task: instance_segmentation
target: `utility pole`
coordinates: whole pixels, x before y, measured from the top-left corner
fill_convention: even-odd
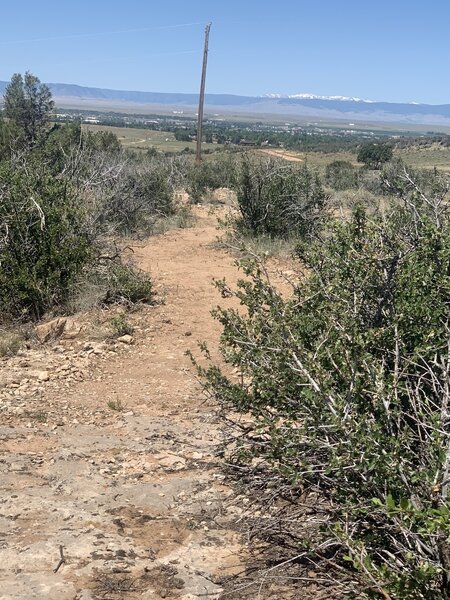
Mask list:
[[[196,154],[196,163],[198,166],[201,162],[201,151],[202,137],[203,119],[204,101],[205,91],[206,75],[208,51],[209,38],[209,34],[211,26],[211,23],[206,25],[205,32],[205,36],[202,71],[200,91],[199,102],[197,131]]]

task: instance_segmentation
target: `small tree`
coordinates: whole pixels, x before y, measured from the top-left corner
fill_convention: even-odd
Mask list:
[[[51,93],[47,85],[41,84],[40,79],[27,71],[24,78],[19,72],[13,75],[9,84],[6,89],[4,97],[4,108],[6,117],[13,121],[22,131],[25,139],[28,144],[33,144],[47,123],[51,112],[54,106]]]
[[[372,142],[361,145],[357,157],[358,162],[364,163],[367,168],[378,169],[385,163],[392,159],[393,155],[393,150],[391,145],[386,143],[381,143]]]

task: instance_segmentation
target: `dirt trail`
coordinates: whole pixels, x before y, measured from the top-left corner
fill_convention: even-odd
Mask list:
[[[175,230],[154,238],[134,249],[141,267],[149,271],[166,303],[139,312],[135,343],[118,352],[100,349],[96,359],[86,345],[78,353],[95,365],[83,382],[72,377],[53,379],[62,369],[49,367],[48,383],[42,382],[44,392],[19,405],[13,388],[0,408],[2,416],[0,427],[0,599],[85,600],[100,599],[219,598],[227,577],[240,569],[240,536],[232,529],[240,510],[227,501],[230,494],[213,451],[219,433],[212,406],[205,404],[185,350],[197,348],[197,340],[206,340],[213,349],[217,347],[219,329],[208,313],[220,298],[210,282],[214,276],[234,282],[238,273],[229,255],[210,246],[217,236],[216,219],[204,208],[198,208],[198,223],[193,229]],[[52,366],[52,356],[78,350],[74,341],[59,343],[43,351]],[[24,354],[20,359],[25,369],[32,357]],[[60,558],[60,545],[66,561],[54,572]],[[109,404],[123,410],[111,410]]]
[[[270,149],[262,149],[258,151],[263,154],[277,158],[280,158],[289,162],[304,162],[304,158],[297,153],[284,150]]]

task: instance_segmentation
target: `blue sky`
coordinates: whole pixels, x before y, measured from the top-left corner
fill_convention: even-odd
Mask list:
[[[126,0],[82,0],[67,2],[47,0],[18,0],[2,3],[0,10],[2,34],[0,38],[0,80],[8,80],[12,73],[30,70],[44,81],[72,83],[91,86],[150,91],[197,92],[199,87],[204,25],[212,20],[207,85],[207,92],[258,95],[272,92],[285,93],[309,92],[326,95],[348,95],[375,100],[450,103],[450,78],[447,70],[450,53],[450,3],[445,0],[380,0],[369,2],[361,0],[247,0]]]

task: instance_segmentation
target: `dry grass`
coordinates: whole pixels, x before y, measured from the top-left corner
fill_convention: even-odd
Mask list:
[[[6,331],[0,331],[0,357],[14,356],[21,348],[24,342],[24,336],[20,332]]]
[[[430,145],[432,146],[422,148],[418,147],[404,149],[395,152],[395,156],[400,157],[404,162],[413,167],[418,168],[432,168],[436,167],[438,170],[450,172],[450,148],[436,144]]]
[[[287,259],[291,258],[294,252],[298,240],[292,239],[273,238],[263,235],[257,236],[237,234],[229,232],[219,238],[215,246],[219,248],[223,248],[239,258],[248,257],[258,257],[262,259],[272,258]]]
[[[400,158],[407,164],[415,168],[427,168],[431,169],[435,167],[439,170],[450,172],[450,148],[442,146],[438,144],[434,144],[428,147],[413,147],[395,150],[394,156]],[[265,150],[257,151],[261,154],[269,154],[290,161],[300,161],[323,172],[327,165],[335,161],[347,161],[357,168],[363,166],[357,162],[356,154],[349,152],[337,152],[333,153],[313,152],[301,152],[289,151],[274,149],[276,150]]]
[[[92,132],[105,131],[114,133],[125,148],[142,151],[146,151],[152,148],[165,152],[180,152],[186,148],[194,151],[196,146],[196,142],[177,141],[173,132],[161,131],[156,131],[140,128],[115,127],[111,126],[83,124],[82,126],[83,130]],[[220,148],[215,144],[209,144],[202,144],[203,149],[216,149]]]

